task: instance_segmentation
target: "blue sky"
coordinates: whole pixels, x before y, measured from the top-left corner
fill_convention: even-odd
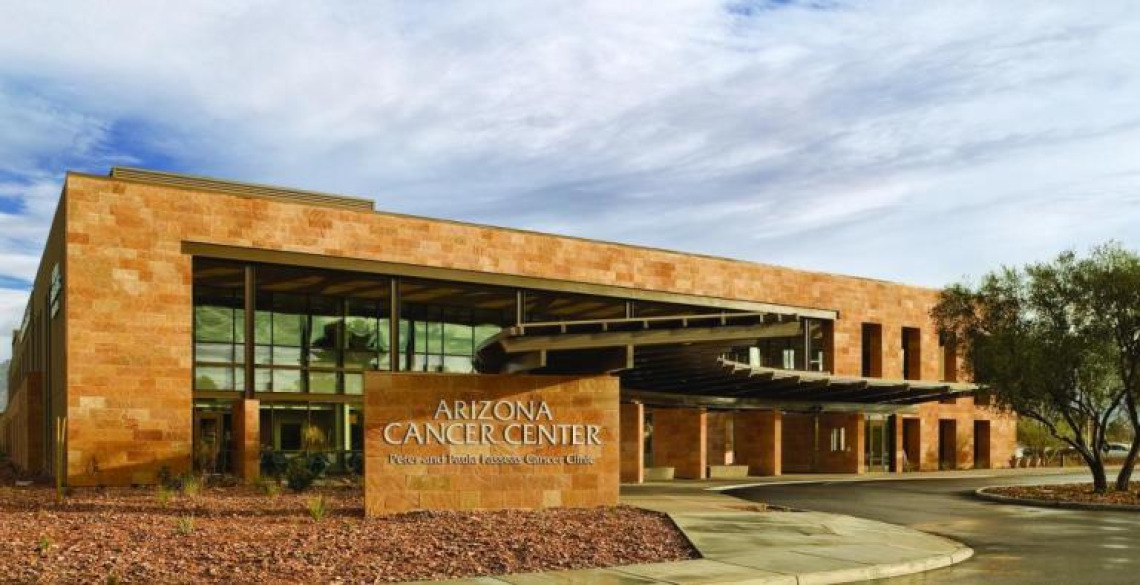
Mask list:
[[[125,164],[368,196],[382,209],[541,230],[936,286],[1006,263],[1022,263],[1114,238],[1140,249],[1140,10],[1134,2],[764,2],[543,2],[205,1],[33,2],[0,0],[5,18],[0,21],[0,359],[6,357],[67,168],[97,173]]]

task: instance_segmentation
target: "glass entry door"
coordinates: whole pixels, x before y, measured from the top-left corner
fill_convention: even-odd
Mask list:
[[[209,474],[222,473],[229,471],[228,467],[229,459],[228,455],[230,426],[230,415],[216,410],[202,410],[196,409],[194,413],[193,461],[195,469],[200,472]]]
[[[890,459],[888,435],[888,424],[884,417],[868,417],[865,422],[865,464],[867,472],[882,472],[889,471]]]

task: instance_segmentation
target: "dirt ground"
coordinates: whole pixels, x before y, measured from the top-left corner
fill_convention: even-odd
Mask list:
[[[251,583],[380,582],[611,566],[697,558],[695,550],[666,516],[629,507],[532,511],[419,512],[374,519],[363,518],[363,501],[359,488],[321,487],[307,493],[270,495],[252,487],[204,488],[195,496],[149,488],[78,489],[60,502],[50,486],[15,487],[9,482],[0,489],[0,582],[196,583],[205,582]],[[309,510],[319,495],[326,506],[323,518],[315,520]]]
[[[1093,492],[1092,483],[1086,483],[1030,486],[1009,486],[992,488],[986,491],[1000,495],[1021,498],[1057,501],[1064,502],[1078,502],[1104,504],[1140,505],[1140,482],[1132,482],[1130,491],[1110,491],[1104,494],[1097,494]]]

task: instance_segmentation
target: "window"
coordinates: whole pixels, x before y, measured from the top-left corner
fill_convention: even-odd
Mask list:
[[[256,319],[257,392],[293,392],[362,394],[363,390],[363,371],[389,368],[387,301],[289,293],[261,293],[258,297]]]
[[[517,298],[514,290],[456,283],[414,280],[408,279],[400,282],[401,311],[400,336],[401,369],[412,371],[463,373],[474,372],[474,355],[481,345],[504,328],[514,324]]]
[[[194,322],[195,390],[206,391],[244,391],[244,314],[241,290],[215,288],[200,286],[194,289]]]
[[[804,325],[807,330],[807,341],[808,345],[807,352],[809,362],[807,369],[813,371],[826,371],[828,359],[826,355],[827,351],[826,342],[829,322],[817,319],[804,319]]]
[[[62,294],[62,277],[59,264],[57,262],[52,268],[49,289],[49,297],[50,313],[52,317],[56,316],[60,308],[60,301]]]
[[[841,452],[846,451],[846,445],[845,428],[843,427],[831,428],[830,445],[830,450],[833,452]]]
[[[408,344],[400,351],[405,356],[405,369],[413,371],[428,371],[458,373],[474,373],[473,358],[478,347],[488,339],[501,331],[507,324],[503,314],[497,311],[468,308],[431,305],[404,305],[402,309],[401,332],[407,331],[411,333],[403,342]]]
[[[882,377],[882,325],[873,323],[863,323],[861,340],[862,360],[862,367],[861,372],[863,377]]]
[[[903,378],[907,380],[921,379],[921,334],[918,328],[902,327],[902,338],[901,359],[903,366]]]

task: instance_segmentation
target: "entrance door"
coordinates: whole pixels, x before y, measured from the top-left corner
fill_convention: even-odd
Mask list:
[[[223,412],[203,410],[194,412],[194,437],[193,460],[194,467],[200,472],[213,474],[227,471],[228,458],[226,450],[227,418]]]
[[[868,472],[882,472],[889,471],[890,456],[887,421],[882,418],[867,418],[865,422],[865,467]]]

